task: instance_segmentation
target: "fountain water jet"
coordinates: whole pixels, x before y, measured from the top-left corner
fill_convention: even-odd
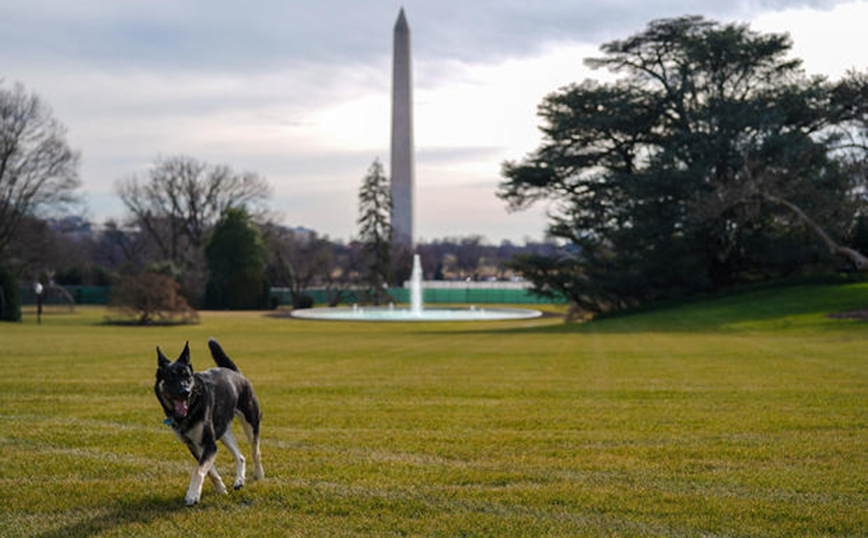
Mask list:
[[[413,260],[413,264],[410,282],[410,298],[411,312],[415,315],[422,315],[424,306],[423,305],[422,282],[422,271],[420,257],[418,254],[414,254]]]

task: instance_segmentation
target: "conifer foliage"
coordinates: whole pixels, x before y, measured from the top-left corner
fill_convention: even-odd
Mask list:
[[[372,301],[377,305],[383,297],[383,289],[390,279],[390,254],[392,230],[390,220],[392,205],[389,180],[385,174],[382,164],[377,158],[371,165],[363,180],[359,193],[359,212],[358,225],[365,261],[363,279],[369,287]]]
[[[269,289],[265,274],[266,262],[266,253],[261,233],[249,214],[242,208],[228,208],[218,222],[206,247],[206,255],[209,272],[209,279],[206,287],[205,300],[206,309],[254,309],[267,308]]]

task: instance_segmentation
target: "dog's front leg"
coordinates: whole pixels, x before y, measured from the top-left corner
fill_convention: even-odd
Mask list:
[[[226,494],[227,490],[214,464],[212,463],[207,474],[215,488],[218,494]],[[198,462],[201,456],[202,450],[190,441],[185,441],[189,449],[193,456]]]
[[[213,439],[213,432],[208,439],[203,439],[203,448],[202,453],[198,460],[198,465],[194,470],[188,490],[184,500],[187,507],[192,506],[199,502],[204,479],[211,469],[216,458],[217,451],[217,447]],[[207,436],[207,433],[202,436]]]

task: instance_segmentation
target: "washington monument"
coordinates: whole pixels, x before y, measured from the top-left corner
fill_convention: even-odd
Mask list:
[[[397,245],[412,248],[414,240],[413,229],[414,165],[414,141],[413,132],[411,54],[410,45],[410,30],[402,7],[394,27],[393,44],[392,127],[390,172],[391,176],[391,194],[392,202],[391,223],[393,234],[393,242]]]

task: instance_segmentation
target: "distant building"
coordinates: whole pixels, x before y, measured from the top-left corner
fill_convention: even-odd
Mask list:
[[[48,228],[53,231],[64,234],[67,238],[81,239],[85,239],[93,237],[95,231],[91,222],[84,217],[80,216],[69,216],[60,218],[50,218],[45,221]]]
[[[294,227],[289,227],[283,228],[291,234],[292,238],[300,242],[306,243],[311,241],[317,237],[317,233],[315,230],[301,226]]]
[[[92,223],[82,216],[68,216],[61,218],[50,218],[46,220],[49,229],[61,232],[69,232],[92,233]]]

